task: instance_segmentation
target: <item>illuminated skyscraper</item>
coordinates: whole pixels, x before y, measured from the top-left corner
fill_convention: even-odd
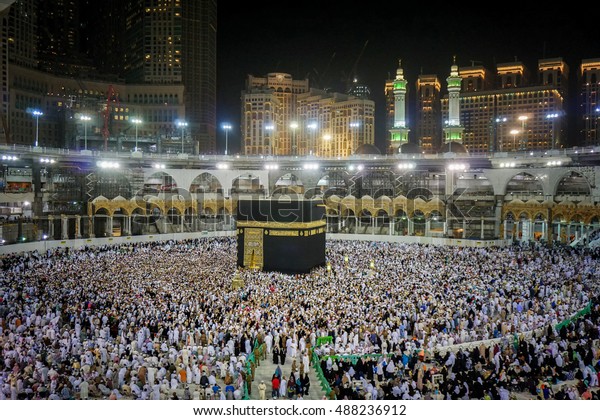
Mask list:
[[[544,150],[560,147],[564,142],[563,134],[565,125],[564,96],[566,89],[566,80],[567,66],[561,58],[539,60],[537,83],[533,85],[526,84],[529,79],[527,69],[519,62],[498,65],[497,74],[497,89],[491,88],[488,75],[483,67],[472,67],[460,70],[463,90],[459,95],[460,115],[460,124],[463,128],[462,144],[469,152],[482,153],[493,151]],[[443,120],[451,122],[449,98],[443,98],[442,103]]]
[[[37,67],[38,53],[38,12],[35,0],[18,0],[10,7],[8,22],[8,45],[9,61],[24,67],[33,68]]]
[[[10,135],[8,123],[8,108],[9,104],[8,89],[8,31],[9,27],[8,22],[8,11],[14,0],[0,3],[0,97],[1,101],[0,108],[0,144],[6,144]]]
[[[185,88],[186,119],[193,141],[198,143],[199,151],[206,153],[214,152],[216,148],[216,49],[217,9],[216,0],[130,0],[126,20],[126,42],[129,47],[125,56],[125,76],[129,83],[174,84],[182,83]]]
[[[54,0],[52,1],[39,1],[37,5],[38,13],[38,69],[51,73],[78,77],[83,73],[88,74],[93,73],[92,60],[88,59],[81,54],[81,26],[80,17],[83,12],[80,8],[83,2],[79,0]]]
[[[264,88],[256,88],[242,93],[241,125],[242,127],[242,152],[247,155],[271,155],[276,154],[274,146],[275,140],[278,135],[277,129],[278,125],[277,123],[280,118],[280,101],[277,97],[272,89]]]
[[[252,103],[255,109],[263,106],[258,103],[259,98],[265,99],[264,110],[274,106],[268,115],[263,113],[257,114],[256,118],[263,121],[264,125],[274,124],[272,136],[269,140],[269,147],[273,155],[295,155],[299,153],[299,133],[298,116],[296,111],[298,95],[309,90],[309,79],[294,80],[290,74],[282,73],[270,73],[265,77],[257,77],[250,75],[246,82],[246,89],[242,94],[243,113],[247,112],[247,103]],[[244,138],[243,150],[250,151],[254,152],[261,142],[258,138],[247,136],[247,133],[253,132],[258,135],[247,126],[252,123],[242,115],[243,122],[242,131]],[[271,90],[273,95],[266,95],[266,90]],[[247,100],[246,95],[250,95]]]
[[[600,145],[600,58],[583,60],[580,70],[579,116],[579,125],[581,145]]]
[[[432,153],[437,152],[441,145],[442,129],[442,119],[440,99],[440,82],[436,75],[419,75],[417,82],[417,109],[416,134],[418,146],[426,153]]]
[[[384,90],[385,101],[386,107],[386,123],[385,130],[388,135],[386,139],[386,153],[392,153],[391,146],[391,139],[392,135],[390,131],[394,127],[395,109],[395,99],[393,90],[394,79],[390,80],[386,80]]]
[[[306,155],[315,154],[326,157],[346,157],[355,153],[361,146],[374,144],[374,123],[375,103],[371,100],[354,96],[311,89],[309,93],[299,95],[298,102],[299,125],[302,127],[300,140],[301,144],[307,146],[299,153]]]

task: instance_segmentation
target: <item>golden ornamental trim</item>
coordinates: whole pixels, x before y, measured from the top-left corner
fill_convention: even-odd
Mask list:
[[[325,227],[326,223],[323,219],[318,221],[308,222],[292,222],[288,223],[278,222],[248,221],[237,221],[237,227],[256,228],[283,229],[309,229],[321,227]]]

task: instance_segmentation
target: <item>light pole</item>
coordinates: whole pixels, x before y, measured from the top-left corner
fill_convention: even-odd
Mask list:
[[[352,122],[348,124],[351,129],[352,134],[351,143],[352,143],[351,148],[351,153],[358,148],[358,142],[356,138],[358,133],[357,134],[358,130],[357,129],[361,126],[360,122]]]
[[[521,121],[521,127],[523,135],[523,143],[521,149],[526,149],[527,138],[527,134],[525,130],[525,123],[528,119],[528,116],[522,115],[518,117],[518,120]]]
[[[513,148],[516,149],[516,135],[520,133],[520,131],[516,129],[512,129],[510,132],[511,135],[513,135]]]
[[[178,120],[177,125],[181,130],[181,154],[184,154],[184,139],[185,127],[189,126],[187,125],[189,124],[185,121],[179,121]]]
[[[36,130],[35,143],[35,147],[38,147],[39,141],[39,117],[43,115],[44,115],[42,111],[36,110],[35,110],[31,113],[35,116],[36,120]]]
[[[559,113],[551,113],[546,116],[547,119],[551,120],[552,125],[551,134],[551,141],[550,145],[552,150],[555,149],[555,140],[556,136],[555,131],[555,119],[559,117]]]
[[[263,151],[267,154],[270,155],[272,154],[271,149],[272,151],[272,144],[271,146],[272,141],[271,134],[274,129],[274,125],[272,124],[266,124],[264,128],[266,132],[267,136],[267,141],[264,142],[266,147],[265,147]]]
[[[297,154],[296,145],[296,129],[298,128],[298,124],[296,121],[292,121],[289,126],[292,131],[292,155],[296,156],[295,155]]]
[[[316,131],[318,127],[317,123],[313,122],[307,125],[307,128],[312,131],[311,139],[311,143],[309,148],[308,146],[309,154],[312,154],[313,150],[317,150],[316,139]]]
[[[329,134],[325,134],[323,137],[325,149],[324,157],[330,157],[330,142],[332,138],[333,137]]]
[[[142,120],[137,118],[132,118],[131,121],[135,126],[135,150],[137,153],[138,149],[138,127],[142,122]]]
[[[84,127],[84,150],[87,150],[87,124],[91,119],[91,117],[86,115],[82,115],[81,114],[80,119],[83,123]]]
[[[493,149],[494,152],[498,151],[502,152],[503,138],[503,133],[500,133],[500,137],[502,138],[502,142],[498,140],[498,127],[501,123],[505,123],[508,119],[505,117],[500,117],[495,119],[496,126],[495,124],[494,129],[494,142]]]
[[[232,128],[231,124],[228,123],[224,123],[222,126],[225,132],[225,153],[224,153],[227,157],[228,153],[228,133]]]

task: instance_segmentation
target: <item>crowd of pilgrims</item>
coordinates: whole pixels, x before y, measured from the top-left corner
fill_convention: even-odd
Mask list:
[[[236,269],[236,239],[217,238],[50,250],[6,255],[0,259],[0,399],[149,399],[200,398],[200,392],[222,399],[240,399],[248,376],[244,364],[255,343],[264,343],[268,354],[278,364],[297,363],[301,370],[299,386],[310,368],[310,357],[318,337],[330,336],[334,339],[327,348],[315,347],[319,354],[352,355],[383,354],[387,357],[356,357],[356,364],[324,357],[321,366],[337,398],[508,398],[509,392],[521,391],[547,398],[597,398],[599,359],[597,340],[600,326],[598,303],[600,260],[598,253],[567,248],[464,248],[376,242],[327,241],[327,267],[316,268],[309,274],[288,275],[274,272],[240,271],[245,286],[235,291],[230,285]],[[559,331],[552,327],[587,306],[592,312]],[[550,395],[552,384],[564,380],[578,383]],[[475,341],[501,338],[495,345],[467,345]],[[541,333],[526,339],[524,333],[538,329]]]

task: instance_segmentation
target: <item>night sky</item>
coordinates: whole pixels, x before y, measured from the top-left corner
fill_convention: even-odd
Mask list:
[[[219,149],[224,149],[224,134],[219,125],[227,120],[235,127],[229,134],[229,147],[232,152],[239,150],[240,98],[248,74],[263,76],[270,72],[278,71],[290,73],[296,79],[309,78],[311,87],[328,87],[343,92],[354,65],[366,41],[367,45],[356,68],[358,79],[369,85],[376,105],[376,145],[381,147],[385,139],[385,104],[383,94],[385,79],[395,76],[398,58],[402,58],[406,77],[412,87],[419,73],[436,74],[443,80],[447,77],[454,53],[460,66],[484,64],[491,72],[495,71],[495,63],[514,61],[516,55],[534,74],[539,58],[563,57],[572,69],[571,79],[575,80],[581,58],[600,57],[600,21],[594,7],[577,4],[577,11],[554,10],[538,11],[526,10],[519,4],[488,3],[486,8],[496,5],[503,9],[494,14],[465,14],[466,3],[442,8],[414,10],[397,2],[366,2],[360,7],[352,7],[355,3],[335,1],[306,1],[292,5],[285,2],[241,2],[234,5],[221,0],[218,12],[218,92],[217,104]],[[540,7],[551,9],[550,4],[536,3]]]

